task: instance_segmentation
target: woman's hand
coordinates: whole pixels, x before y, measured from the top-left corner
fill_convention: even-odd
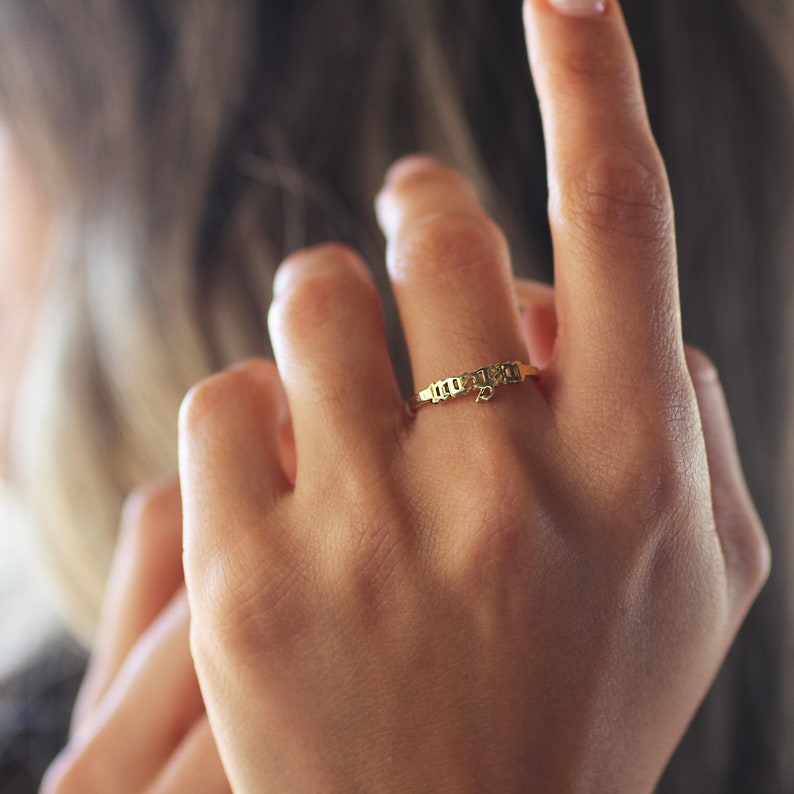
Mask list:
[[[128,499],[95,647],[73,716],[72,740],[47,772],[41,794],[225,794],[230,791],[207,720],[189,652],[189,611],[182,583],[180,494],[176,479],[144,488]]]
[[[517,310],[507,246],[462,176],[426,158],[409,158],[392,169],[377,203],[388,246],[388,264],[409,348],[416,390],[438,379],[547,350],[540,382],[501,386],[488,404],[464,396],[408,414],[394,383],[375,286],[355,253],[334,244],[293,255],[278,273],[269,324],[277,365],[255,360],[202,382],[187,397],[181,416],[180,468],[183,488],[186,581],[193,615],[191,642],[208,713],[235,792],[456,791],[650,791],[708,687],[768,569],[768,549],[741,475],[723,397],[712,366],[698,353],[685,354],[680,329],[672,208],[666,175],[647,122],[635,63],[620,11],[612,1],[594,18],[566,18],[543,0],[527,4],[528,43],[546,131],[556,274],[555,313],[531,310],[523,327]]]

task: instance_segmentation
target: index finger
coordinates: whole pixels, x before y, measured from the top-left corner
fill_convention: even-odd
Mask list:
[[[562,390],[570,384],[575,395],[584,388],[597,386],[606,399],[637,394],[637,389],[663,390],[673,362],[684,375],[685,367],[681,334],[672,204],[665,169],[649,125],[637,64],[622,14],[616,0],[524,0],[525,22],[530,62],[542,113],[548,165],[550,221],[553,235],[559,332],[556,353]]]
[[[73,711],[72,730],[76,731],[103,698],[135,643],[171,599],[183,581],[182,566],[182,519],[179,481],[174,475],[142,487],[130,494],[126,501],[122,517],[121,530],[106,590],[102,613],[92,652],[92,656]]]

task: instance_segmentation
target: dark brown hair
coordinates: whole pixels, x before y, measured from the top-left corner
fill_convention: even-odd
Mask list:
[[[50,484],[38,507],[51,562],[75,615],[95,612],[112,546],[120,502],[132,486],[174,464],[176,405],[193,380],[239,356],[267,352],[264,317],[273,269],[287,251],[332,237],[353,244],[367,257],[383,289],[395,359],[407,391],[405,358],[382,267],[382,246],[370,202],[391,159],[410,150],[428,150],[467,171],[512,243],[517,272],[552,280],[541,128],[524,52],[519,0],[237,0],[233,4],[204,0],[80,0],[37,2],[6,0],[0,6],[0,109],[69,221],[56,269],[62,340],[32,381],[58,386],[60,405],[43,405],[22,420],[46,428],[20,468]],[[773,545],[774,571],[709,696],[664,778],[661,792],[781,792],[794,790],[791,585],[794,573],[788,540],[790,459],[792,262],[794,98],[793,11],[787,0],[623,0],[638,53],[654,128],[670,172],[676,206],[685,334],[718,362],[731,406],[746,473]],[[94,445],[74,466],[74,427]],[[30,501],[42,495],[27,476]],[[85,558],[98,575],[86,578]]]

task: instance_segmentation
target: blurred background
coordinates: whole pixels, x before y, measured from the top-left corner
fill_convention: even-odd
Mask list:
[[[4,519],[0,527],[0,681],[5,679],[35,654],[47,637],[54,636],[58,632],[59,621],[51,606],[48,588],[33,560],[33,549],[26,541],[24,514],[6,492],[0,492],[0,514]],[[0,710],[4,702],[0,700]]]

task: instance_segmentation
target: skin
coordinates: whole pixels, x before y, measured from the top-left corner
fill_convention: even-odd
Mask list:
[[[556,290],[523,284],[519,314],[507,247],[463,176],[426,157],[405,158],[390,169],[376,205],[388,245],[387,262],[409,348],[417,390],[438,378],[499,361],[531,359],[542,367],[541,381],[503,387],[486,406],[464,397],[409,414],[396,388],[374,285],[357,253],[333,243],[290,256],[278,273],[269,321],[276,361],[249,360],[196,385],[180,413],[181,514],[175,482],[137,497],[111,581],[108,611],[77,713],[75,738],[45,782],[44,792],[120,791],[225,791],[207,727],[215,738],[233,792],[338,791],[650,791],[711,682],[745,614],[769,572],[769,551],[743,478],[716,370],[701,353],[683,347],[680,328],[672,207],[665,171],[648,126],[632,49],[616,3],[588,16],[581,1],[561,13],[543,0],[526,4],[527,40],[546,133]],[[172,786],[168,774],[193,774],[188,760],[204,769],[188,789]],[[179,583],[177,539],[181,522],[188,611]]]
[[[181,500],[176,478],[148,485],[133,494],[125,505],[119,541],[109,581],[105,604],[88,669],[73,714],[70,742],[51,766],[42,784],[41,792],[124,792],[224,794],[230,790],[207,719],[190,652],[188,640],[190,618],[183,582],[181,559]]]

